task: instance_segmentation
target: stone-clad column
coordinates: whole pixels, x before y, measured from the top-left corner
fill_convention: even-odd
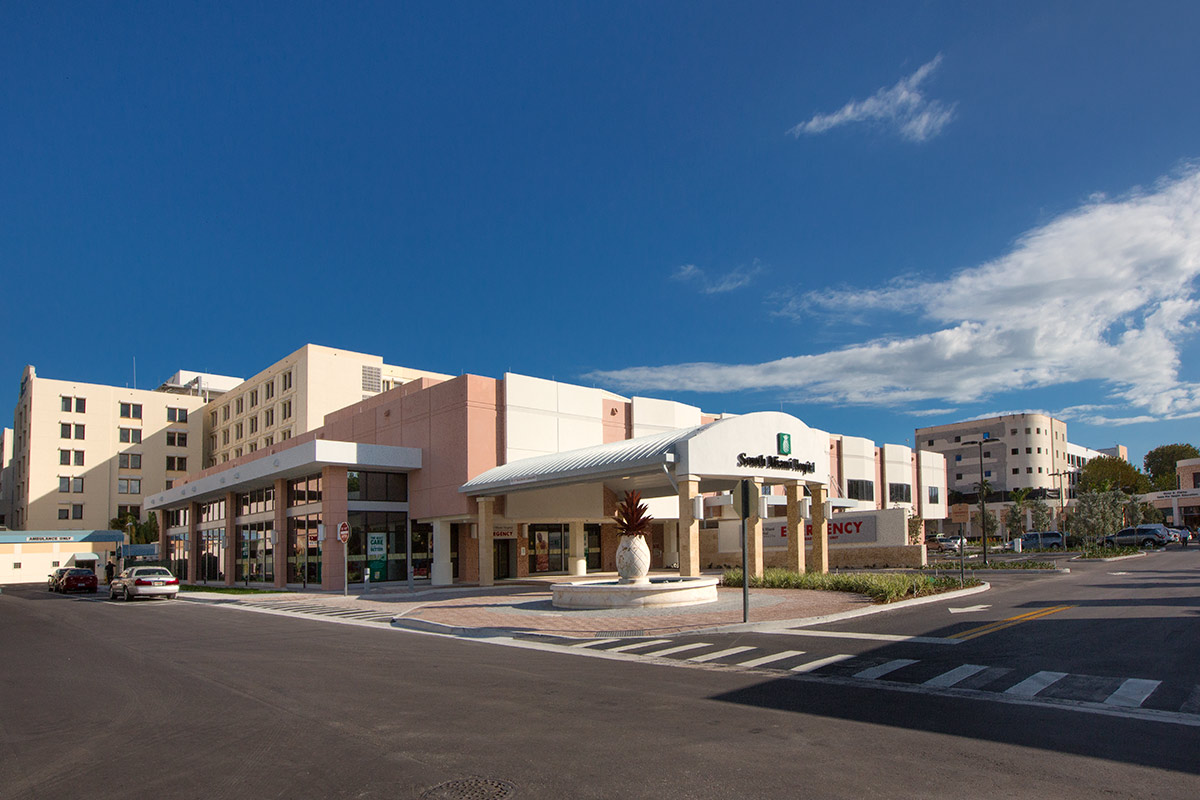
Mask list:
[[[431,576],[431,586],[450,586],[453,582],[453,565],[451,559],[451,525],[449,521],[439,519],[432,522],[433,562]]]
[[[494,517],[494,497],[477,497],[478,521],[479,585],[485,587],[494,585],[493,521]]]
[[[814,484],[809,487],[812,496],[811,511],[813,529],[812,548],[812,562],[809,566],[809,571],[828,573],[829,569],[828,546],[828,521],[826,517],[827,489],[824,485]]]
[[[699,481],[693,476],[686,476],[678,481],[679,493],[679,521],[678,526],[679,548],[679,572],[682,577],[698,577],[700,573],[700,545],[699,538],[700,520],[696,519],[693,513],[693,505],[695,498],[699,497]]]
[[[228,492],[225,497],[226,503],[224,563],[224,585],[229,586],[235,585],[236,579],[237,557],[240,552],[240,544],[235,522],[238,513],[237,494],[233,492]]]
[[[583,520],[573,520],[568,523],[569,542],[568,563],[569,574],[579,576],[586,575],[587,571],[586,550],[586,536]]]
[[[750,507],[747,511],[748,515],[746,522],[747,548],[747,568],[752,576],[761,577],[764,569],[763,538],[763,520],[760,514],[760,506],[762,502],[761,480],[750,480]]]
[[[288,539],[287,534],[287,481],[283,479],[274,480],[274,526],[273,563],[274,585],[277,589],[286,587],[287,571]]]
[[[804,532],[805,522],[802,513],[801,503],[803,498],[802,482],[796,481],[786,485],[787,499],[787,569],[800,573],[805,572],[805,567],[806,558]]]
[[[200,555],[199,532],[200,503],[193,502],[188,505],[188,537],[185,549],[187,556],[187,575],[183,577],[190,583],[195,583],[199,578],[198,564]]]
[[[346,561],[344,547],[337,537],[337,531],[340,524],[348,521],[348,491],[347,476],[348,468],[344,466],[327,466],[322,468],[322,502],[322,521],[325,537],[321,544],[322,561],[321,588],[326,591],[339,591],[344,589],[346,584]]]

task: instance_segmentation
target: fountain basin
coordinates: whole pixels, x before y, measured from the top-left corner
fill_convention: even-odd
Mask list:
[[[621,583],[615,580],[586,581],[574,583],[552,584],[552,603],[554,607],[582,609],[627,608],[684,606],[716,602],[718,578],[696,577],[657,577],[641,583]]]

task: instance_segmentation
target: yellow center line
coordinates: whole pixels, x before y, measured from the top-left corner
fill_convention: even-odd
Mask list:
[[[1075,607],[1071,605],[1065,605],[1056,607],[1041,609],[1001,620],[957,633],[945,638],[967,640],[996,631],[1063,611]]]

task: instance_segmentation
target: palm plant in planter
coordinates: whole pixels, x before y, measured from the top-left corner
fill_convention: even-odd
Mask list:
[[[624,494],[624,499],[618,504],[613,517],[617,527],[619,542],[616,554],[616,564],[621,583],[642,583],[649,582],[647,576],[650,564],[650,552],[645,538],[652,520],[646,505],[640,502],[641,498],[640,492],[627,490]]]

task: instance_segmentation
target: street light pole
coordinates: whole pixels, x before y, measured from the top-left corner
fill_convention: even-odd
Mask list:
[[[980,521],[983,550],[983,563],[986,567],[988,556],[986,522],[986,498],[983,459],[983,446],[985,442],[989,444],[1002,444],[1001,440],[982,437],[980,439],[961,443],[965,445],[978,445],[980,477],[979,484]]]
[[[1060,515],[1058,525],[1063,535],[1063,544],[1064,552],[1066,549],[1066,532],[1061,530],[1064,526],[1063,524],[1064,520],[1065,490],[1063,484],[1063,476],[1070,474],[1061,470],[1050,474],[1052,478],[1057,476],[1059,484]]]

